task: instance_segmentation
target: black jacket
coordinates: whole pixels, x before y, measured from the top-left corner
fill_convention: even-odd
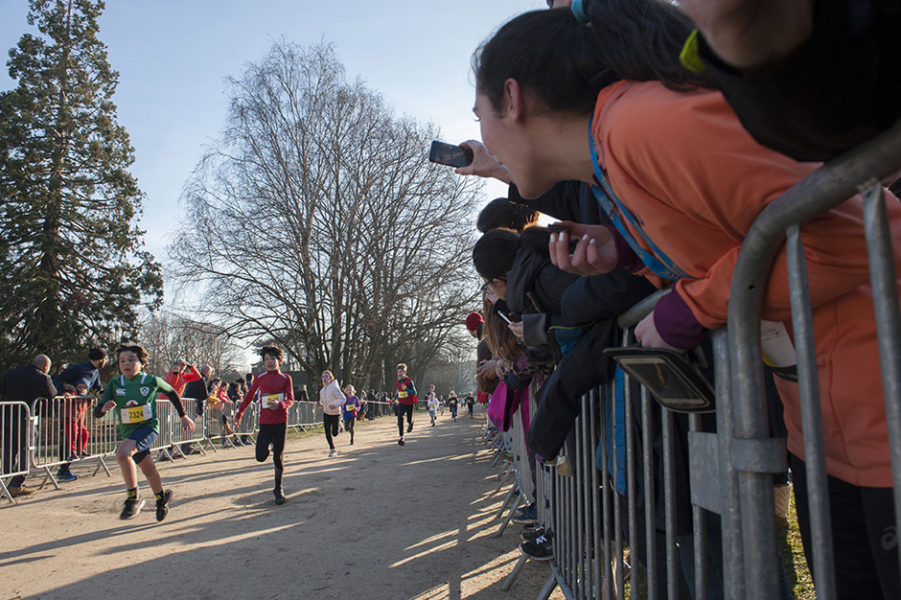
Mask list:
[[[57,395],[57,391],[50,377],[33,364],[29,364],[8,371],[0,381],[0,393],[5,401],[22,401],[31,404],[38,398],[50,399]]]

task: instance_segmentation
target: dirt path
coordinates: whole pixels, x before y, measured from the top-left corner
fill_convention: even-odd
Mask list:
[[[419,413],[406,447],[396,445],[396,423],[388,417],[360,426],[352,447],[345,432],[338,437],[339,458],[329,458],[323,435],[288,441],[284,487],[289,503],[277,508],[272,501],[272,463],[256,464],[251,448],[231,449],[160,465],[165,485],[175,490],[171,513],[164,523],[156,523],[150,502],[136,519],[124,522],[117,519],[123,497],[121,477],[113,460],[113,478],[85,476],[55,492],[49,487],[14,506],[0,503],[0,600],[32,598],[69,600],[125,597],[216,600],[292,599],[297,598],[354,600],[534,599],[550,574],[546,564],[527,564],[509,593],[499,589],[518,558],[519,526],[511,526],[500,539],[493,537],[500,523],[494,520],[504,494],[492,494],[497,484],[490,450],[480,439],[483,419],[462,417],[454,424],[446,414],[433,429]],[[90,475],[87,464],[72,468],[79,475]]]

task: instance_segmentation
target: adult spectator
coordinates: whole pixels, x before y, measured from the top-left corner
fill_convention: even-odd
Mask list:
[[[749,133],[760,143],[800,161],[825,161],[884,131],[901,117],[901,80],[897,75],[901,62],[894,38],[901,23],[901,3],[897,0],[789,0],[761,3],[756,0],[679,0],[698,26],[699,35],[690,36],[683,51],[683,64],[711,80],[711,86],[721,90]],[[828,89],[828,93],[813,92]]]
[[[371,420],[374,418],[377,407],[377,397],[374,388],[370,388],[370,389],[366,395],[366,410],[365,412],[367,420]]]
[[[54,386],[59,393],[74,392],[79,383],[87,383],[87,389],[84,395],[90,394],[94,390],[102,394],[103,388],[100,371],[106,364],[106,352],[100,348],[90,348],[87,361],[71,365],[53,379]],[[86,399],[81,401],[73,400],[68,402],[66,408],[72,407],[75,411],[66,411],[60,420],[62,431],[62,442],[59,447],[59,458],[68,462],[61,465],[57,474],[58,479],[64,481],[73,481],[78,477],[70,471],[71,461],[76,459],[78,453],[71,450],[75,445],[76,429],[80,430],[79,421],[83,421],[86,406],[79,406],[78,402],[90,402]]]
[[[32,363],[9,371],[0,380],[0,393],[4,402],[25,402],[33,409],[38,398],[53,398],[58,393],[48,373],[52,362],[46,355],[39,354],[34,359]],[[19,405],[4,405],[0,417],[3,423],[3,474],[28,469],[28,413]],[[28,488],[24,483],[25,475],[16,475],[11,478],[8,485],[9,494],[14,497],[32,494],[35,490]]]
[[[207,365],[203,365],[199,371],[199,379],[188,382],[184,387],[184,392],[181,396],[185,399],[195,399],[195,419],[198,423],[202,423],[202,417],[206,400],[209,395],[209,385],[208,381],[213,373],[213,368]],[[186,455],[201,453],[195,448],[189,443],[182,446],[182,453]]]
[[[95,390],[102,393],[103,387],[101,380],[100,371],[106,364],[106,353],[103,349],[97,348],[91,348],[88,354],[88,361],[74,364],[67,368],[53,379],[54,385],[59,392],[63,391],[67,385],[75,387],[77,383],[84,381],[88,381],[88,391]]]
[[[182,359],[177,359],[165,379],[166,383],[173,387],[180,397],[182,396],[187,383],[198,380],[202,377],[196,368]],[[159,399],[166,399],[166,395],[161,395]]]

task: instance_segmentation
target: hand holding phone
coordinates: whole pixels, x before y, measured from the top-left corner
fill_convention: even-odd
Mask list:
[[[467,166],[471,164],[473,159],[473,152],[471,149],[445,143],[438,141],[433,141],[430,149],[429,160],[435,163],[458,168]]]

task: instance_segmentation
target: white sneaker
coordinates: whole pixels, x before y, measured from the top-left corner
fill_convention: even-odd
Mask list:
[[[334,457],[338,456],[338,453],[336,449],[332,449],[329,454],[329,457]]]

